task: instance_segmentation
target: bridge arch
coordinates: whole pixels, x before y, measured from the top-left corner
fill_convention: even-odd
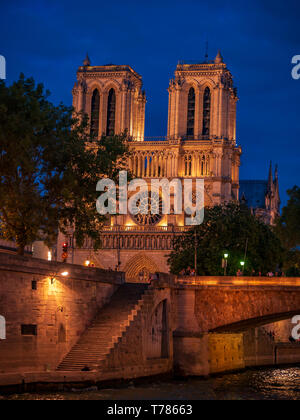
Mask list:
[[[151,359],[165,358],[169,356],[169,338],[168,334],[169,326],[169,316],[168,299],[163,299],[155,306],[149,318],[148,325],[148,329],[149,329],[147,337],[148,337],[146,349],[146,358]]]
[[[300,309],[288,312],[276,313],[269,315],[262,316],[245,320],[243,320],[226,325],[213,329],[209,332],[226,333],[239,333],[247,331],[247,330],[256,328],[276,323],[281,321],[285,321],[290,320],[295,316],[300,315]],[[291,328],[292,330],[292,323]]]
[[[195,290],[195,317],[201,331],[206,332],[236,332],[243,331],[287,319],[291,318],[295,315],[300,314],[300,294],[297,288],[284,286],[276,287],[257,286],[253,287],[216,287]]]

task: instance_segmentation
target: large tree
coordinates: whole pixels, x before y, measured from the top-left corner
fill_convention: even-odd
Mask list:
[[[288,250],[295,248],[300,246],[300,189],[298,186],[294,186],[292,189],[287,191],[289,198],[287,205],[282,209],[282,216],[278,219],[276,229],[277,233]]]
[[[287,251],[286,254],[283,267],[283,271],[284,271],[287,277],[300,277],[300,251],[297,249],[294,249]]]
[[[105,219],[96,212],[96,184],[99,179],[106,177],[116,180],[119,170],[125,167],[127,149],[124,136],[103,137],[99,140],[91,138],[88,119],[83,115],[75,115],[73,109],[62,104],[55,106],[48,100],[49,92],[44,91],[43,85],[35,83],[32,78],[26,79],[22,74],[18,81],[9,86],[0,80],[0,235],[6,239],[16,241],[19,254],[23,254],[25,246],[42,239],[49,245],[54,243],[59,229],[65,234],[70,225],[75,227],[74,235],[78,245],[82,245],[85,236],[92,237],[96,248],[100,246],[99,233]]]
[[[244,260],[245,252],[247,247],[247,252],[245,270],[245,274],[251,274],[254,269],[257,274],[259,272],[266,273],[271,270],[274,271],[281,263],[283,251],[279,240],[276,236],[271,228],[252,215],[250,211],[246,206],[232,203],[205,209],[205,216],[204,223],[198,226],[176,239],[174,243],[174,249],[169,258],[169,262],[171,270],[174,274],[179,274],[181,270],[185,269],[189,267],[194,267],[195,243],[197,251],[197,271],[198,275],[222,275],[224,272],[222,268],[222,259],[225,253],[229,253],[227,274],[234,275],[240,267],[240,262]]]
[[[278,219],[275,229],[277,234],[280,238],[286,250],[283,269],[288,276],[300,276],[300,249],[299,251],[300,243],[300,189],[298,186],[294,186],[293,188],[287,191],[289,198],[286,206],[282,210],[282,215]]]

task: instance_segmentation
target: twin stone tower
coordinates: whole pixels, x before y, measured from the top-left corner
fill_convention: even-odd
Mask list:
[[[219,52],[214,60],[195,64],[179,63],[169,86],[168,125],[166,137],[148,139],[144,137],[146,94],[142,89],[142,77],[127,65],[114,65],[92,66],[88,56],[77,72],[77,81],[73,89],[73,106],[77,112],[85,112],[90,118],[92,136],[121,134],[127,131],[130,154],[128,161],[128,166],[135,176],[147,180],[154,178],[204,179],[205,191],[205,205],[210,206],[239,199],[239,173],[241,150],[236,141],[236,106],[238,99],[232,76]],[[112,216],[101,233],[103,248],[97,255],[92,250],[92,245],[88,239],[83,249],[77,249],[75,243],[72,258],[74,263],[83,264],[85,260],[92,261],[97,267],[117,269],[126,272],[127,281],[145,281],[151,273],[158,271],[168,272],[167,255],[171,251],[174,235],[179,234],[186,229],[184,214],[177,215],[173,213],[171,205],[171,214],[154,216],[150,213],[142,218],[129,215]]]

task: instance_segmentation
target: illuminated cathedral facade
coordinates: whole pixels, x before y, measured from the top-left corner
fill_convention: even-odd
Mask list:
[[[128,161],[128,167],[135,176],[149,181],[154,178],[204,180],[205,206],[209,206],[239,200],[239,173],[241,149],[237,144],[236,133],[236,107],[238,99],[232,76],[219,52],[214,60],[196,64],[179,63],[168,89],[169,95],[167,136],[155,139],[144,138],[146,95],[142,88],[142,77],[128,65],[114,65],[92,66],[88,57],[77,71],[77,80],[73,89],[73,106],[77,112],[84,112],[89,116],[91,123],[91,134],[96,136],[120,134],[127,131],[130,154]],[[127,215],[112,216],[102,232],[102,249],[95,254],[91,241],[87,239],[83,249],[76,248],[71,236],[68,241],[73,248],[68,261],[77,264],[83,264],[92,261],[95,266],[107,269],[117,269],[125,272],[128,281],[141,281],[147,279],[150,272],[168,272],[167,258],[172,248],[174,237],[187,229],[184,213],[175,215],[171,204],[171,212],[167,215],[162,214],[153,216],[150,212],[142,217]]]

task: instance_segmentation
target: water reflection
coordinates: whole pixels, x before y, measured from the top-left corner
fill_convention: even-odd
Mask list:
[[[300,367],[280,369],[265,369],[257,371],[248,371],[234,374],[230,374],[208,379],[197,379],[158,381],[148,384],[137,385],[131,384],[121,388],[84,391],[64,392],[45,394],[32,394],[12,395],[8,397],[0,396],[0,399],[23,400],[145,400],[149,399],[158,400],[182,400],[186,399],[197,400],[296,400],[300,399]]]

